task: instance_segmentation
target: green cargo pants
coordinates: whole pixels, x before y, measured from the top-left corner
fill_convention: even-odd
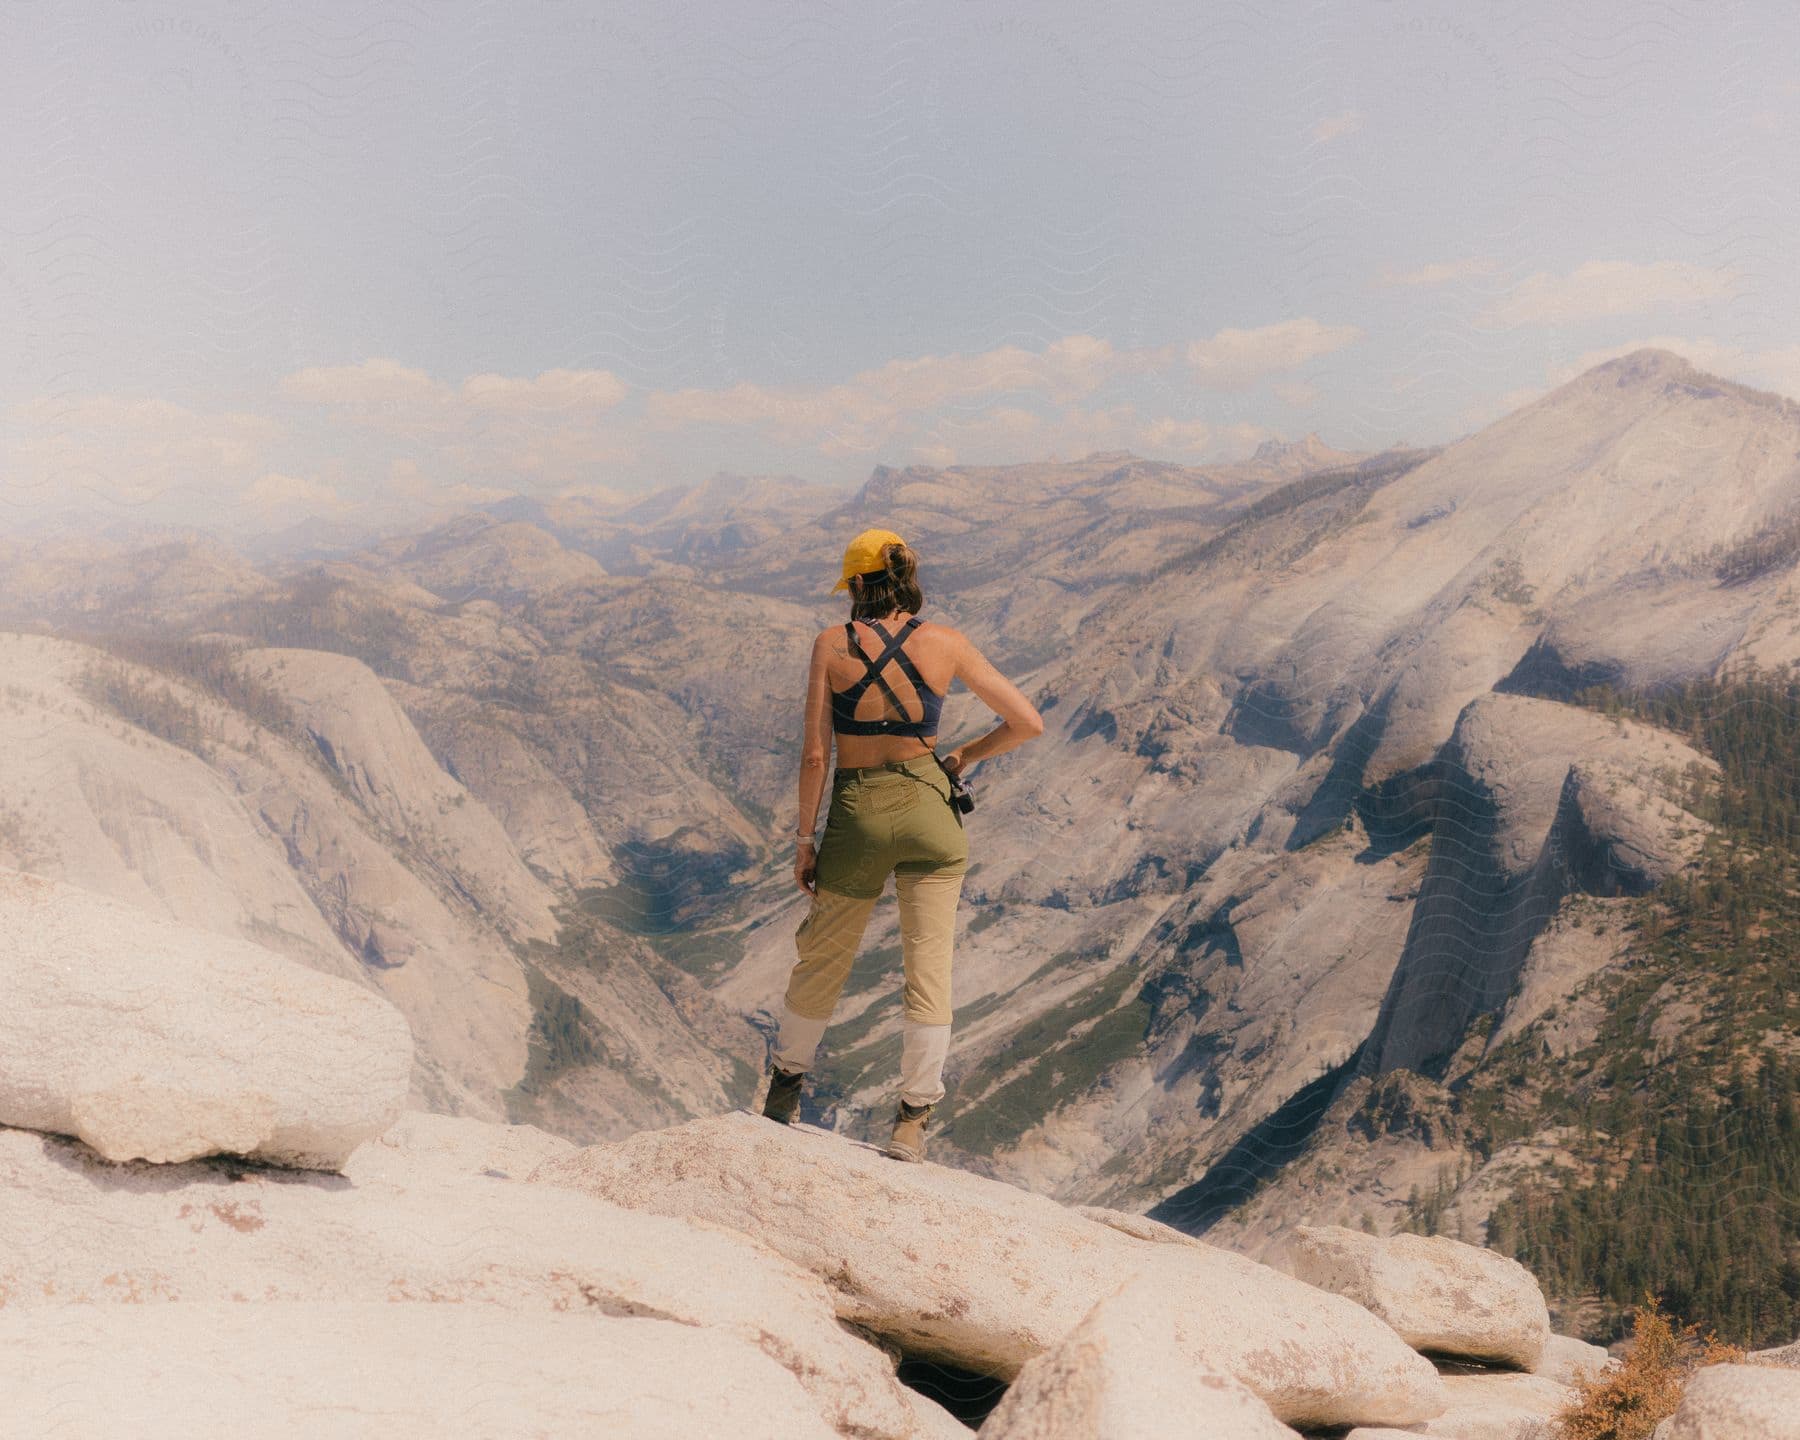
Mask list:
[[[826,826],[818,851],[815,895],[796,931],[797,962],[790,977],[774,1059],[786,1071],[807,1070],[848,977],[867,922],[892,872],[899,909],[904,976],[901,1096],[914,1104],[935,1103],[944,1093],[941,1079],[952,1015],[951,965],[956,913],[968,861],[967,835],[949,799],[949,783],[931,755],[887,765],[836,770]]]

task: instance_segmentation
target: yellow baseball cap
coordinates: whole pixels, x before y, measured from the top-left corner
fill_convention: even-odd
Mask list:
[[[845,550],[843,559],[842,576],[833,588],[834,592],[848,589],[848,579],[854,574],[864,574],[884,569],[883,548],[889,545],[905,543],[898,534],[886,529],[868,529],[857,535]]]

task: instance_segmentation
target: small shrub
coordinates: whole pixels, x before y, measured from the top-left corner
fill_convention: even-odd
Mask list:
[[[1704,1366],[1741,1360],[1745,1351],[1720,1341],[1710,1331],[1701,1336],[1696,1325],[1680,1326],[1661,1311],[1657,1298],[1646,1292],[1644,1303],[1632,1310],[1633,1346],[1621,1366],[1594,1379],[1577,1382],[1575,1397],[1557,1418],[1556,1440],[1649,1440],[1658,1422],[1673,1413],[1680,1400],[1686,1376]]]

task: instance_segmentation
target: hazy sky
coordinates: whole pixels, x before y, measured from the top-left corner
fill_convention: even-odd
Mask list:
[[[876,464],[1005,462],[1110,449],[1184,461],[1238,456],[1271,434],[1361,449],[1453,439],[1608,353],[1654,340],[1748,382],[1800,395],[1800,310],[1793,237],[1800,233],[1800,16],[1781,3],[1522,4],[880,3],[216,5],[39,1],[0,10],[0,526],[73,511],[250,528],[453,508],[492,493],[646,488],[732,470],[855,484]]]

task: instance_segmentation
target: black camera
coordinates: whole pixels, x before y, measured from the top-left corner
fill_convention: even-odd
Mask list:
[[[963,814],[971,813],[975,804],[973,796],[957,772],[952,772],[933,749],[930,753],[945,775],[950,785],[950,801],[957,811]]]

